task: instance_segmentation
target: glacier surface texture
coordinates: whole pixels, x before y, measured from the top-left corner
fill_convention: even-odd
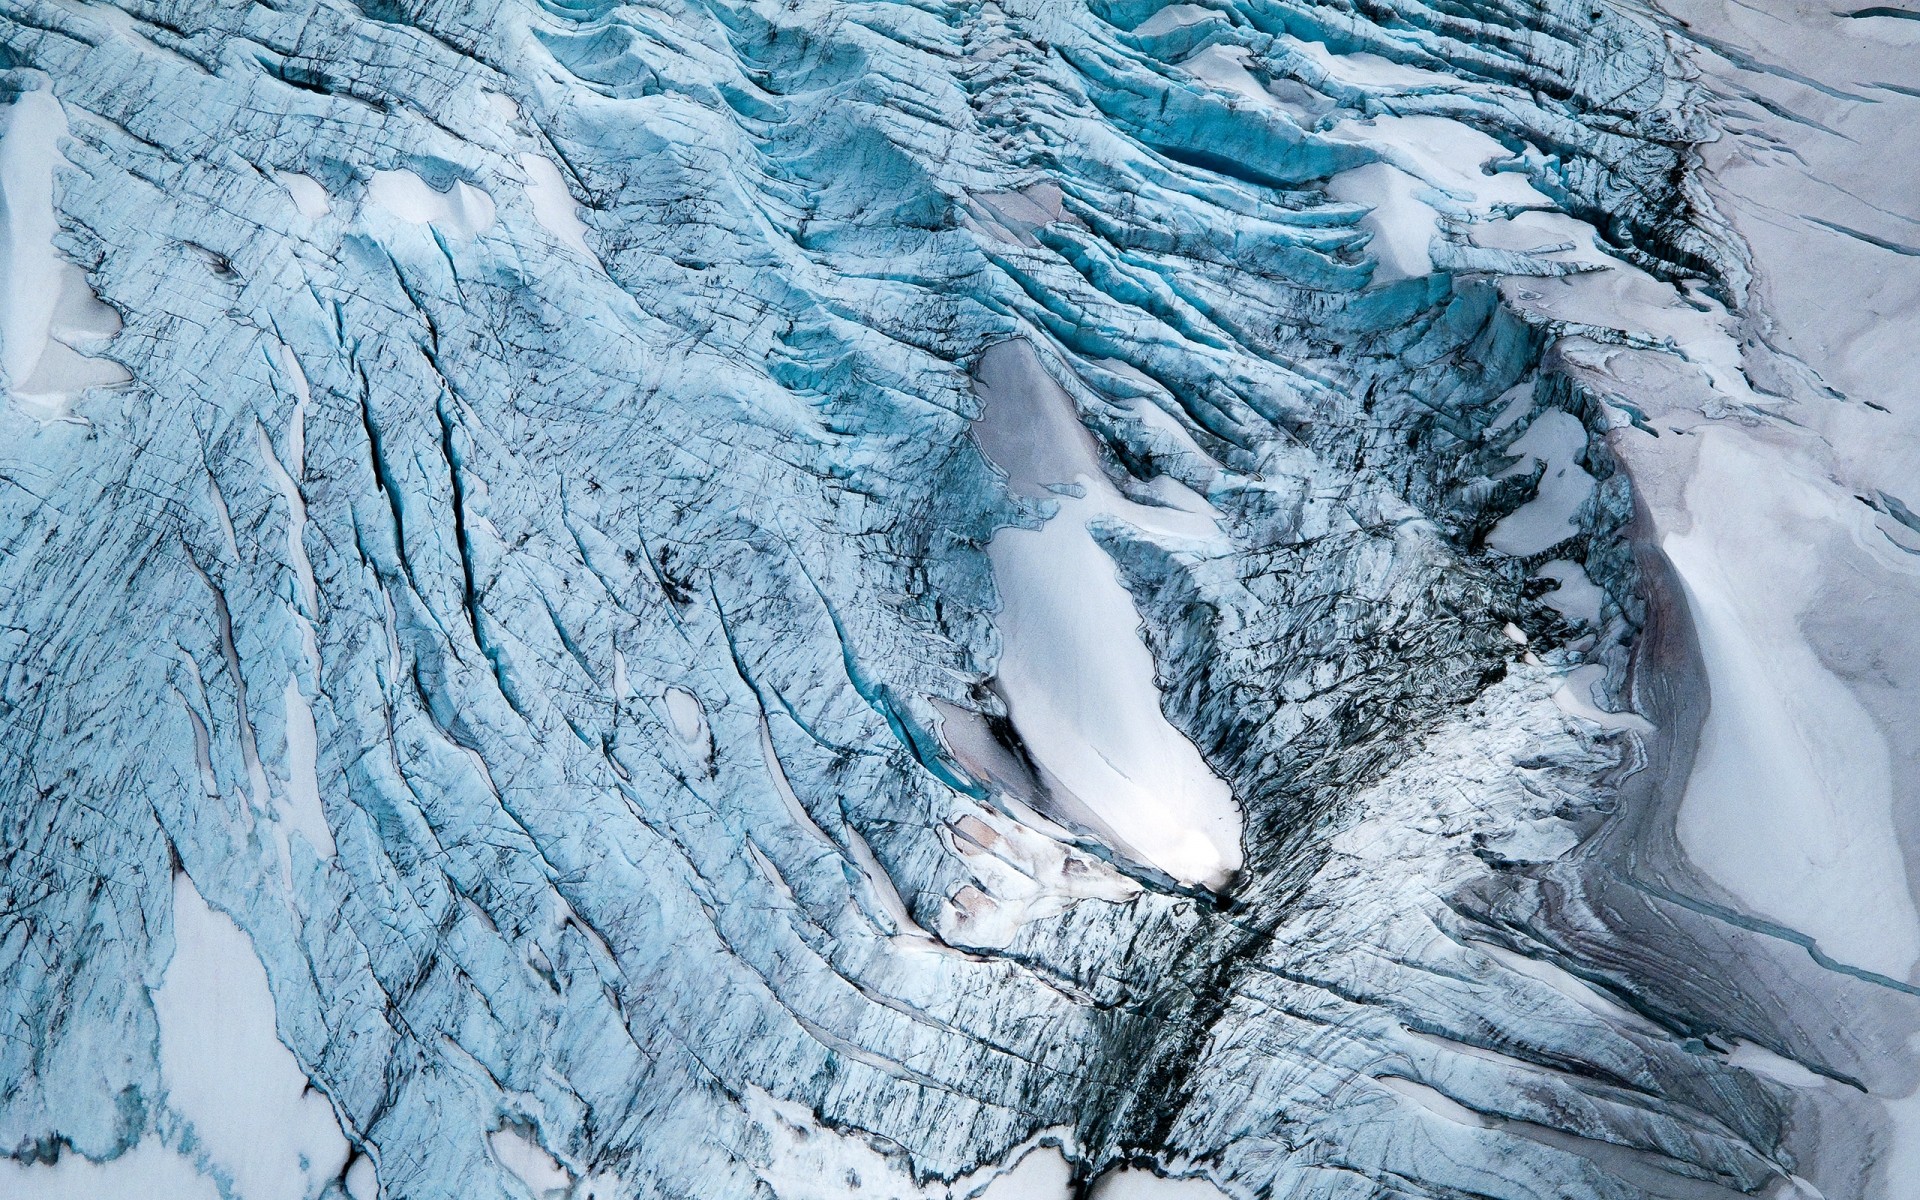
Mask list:
[[[192,1200],[1212,1200],[1871,1199],[1920,1196],[1920,280],[1920,18],[1911,7],[1693,0],[255,0],[0,0],[0,1197]]]

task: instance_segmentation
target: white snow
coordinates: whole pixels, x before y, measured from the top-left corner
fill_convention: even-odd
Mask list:
[[[475,237],[491,228],[496,218],[496,206],[488,194],[464,181],[458,181],[446,192],[436,191],[411,170],[375,171],[368,186],[367,200],[404,221],[414,224],[430,224],[450,235],[465,238]]]
[[[1204,500],[1185,508],[1150,507],[1125,499],[1106,478],[1068,397],[1046,374],[1030,344],[1016,340],[992,348],[979,363],[978,388],[986,408],[974,431],[987,455],[1028,495],[1049,484],[1074,485],[1082,495],[1059,495],[1057,513],[1039,529],[1006,528],[996,535],[988,549],[1003,607],[996,621],[1003,641],[998,678],[1013,724],[1037,760],[1112,831],[1124,850],[1186,882],[1217,886],[1239,867],[1241,817],[1230,791],[1162,712],[1151,655],[1141,637],[1139,615],[1113,563],[1088,530],[1089,521],[1110,517],[1177,542],[1217,536]]]
[[[276,175],[277,179],[288,192],[299,215],[309,220],[316,220],[330,212],[330,198],[324,187],[317,179],[305,174],[293,172],[281,172]]]
[[[362,1156],[355,1159],[348,1168],[344,1182],[346,1190],[352,1200],[379,1200],[380,1191],[377,1179],[376,1169],[371,1159]]]
[[[317,734],[311,707],[301,689],[297,678],[290,676],[283,694],[288,758],[287,799],[279,815],[301,834],[321,857],[331,857],[335,852],[335,845],[320,796],[317,774]]]
[[[1071,1195],[1072,1167],[1063,1154],[1053,1146],[1041,1146],[1019,1156],[1012,1168],[990,1176],[986,1184],[976,1192],[963,1193],[960,1186],[969,1180],[957,1180],[952,1194],[956,1200],[1067,1200]]]
[[[709,740],[708,727],[704,709],[697,697],[688,689],[670,685],[663,694],[670,725],[676,737],[688,748],[704,752]],[[624,676],[624,659],[618,664]]]
[[[1366,206],[1371,210],[1359,224],[1374,236],[1368,248],[1379,264],[1373,278],[1378,283],[1426,275],[1432,271],[1431,241],[1438,233],[1439,213],[1420,197],[1430,189],[1406,172],[1385,163],[1372,163],[1339,173],[1326,186],[1330,198]]]
[[[119,1157],[102,1163],[94,1163],[70,1152],[53,1164],[26,1165],[0,1156],[0,1195],[10,1200],[222,1200],[215,1181],[200,1173],[189,1159],[150,1136]]]
[[[544,156],[529,152],[518,155],[518,161],[526,177],[525,192],[532,205],[536,222],[581,256],[597,265],[600,261],[586,240],[588,228],[579,218],[576,204],[556,164]]]
[[[174,954],[152,999],[159,1024],[161,1068],[168,1106],[191,1123],[209,1160],[230,1175],[242,1200],[313,1200],[344,1168],[350,1150],[327,1100],[308,1086],[308,1078],[276,1032],[274,1001],[265,972],[247,936],[228,917],[212,909],[183,872],[174,881]]]
[[[546,1150],[519,1129],[506,1127],[488,1134],[489,1145],[496,1159],[524,1183],[536,1200],[546,1200],[557,1193],[564,1194],[572,1183],[572,1177]]]
[[[68,130],[64,111],[50,90],[25,91],[3,110],[4,134],[0,136],[0,200],[4,200],[5,236],[0,242],[0,360],[15,397],[38,417],[59,417],[72,400],[91,387],[126,382],[131,376],[112,360],[90,357],[85,351],[119,331],[118,315],[93,295],[81,270],[61,256],[53,243],[59,228],[53,196],[55,172],[66,163],[57,146]]]
[[[1502,473],[1502,478],[1530,471],[1540,462],[1546,465],[1534,498],[1502,519],[1486,537],[1489,547],[1518,557],[1541,552],[1579,532],[1573,517],[1595,490],[1595,480],[1575,460],[1587,444],[1586,430],[1578,419],[1561,409],[1543,411],[1508,449],[1522,460]]]
[[[1845,534],[1852,500],[1831,487],[1799,475],[1780,454],[1763,451],[1735,428],[1701,427],[1697,467],[1685,493],[1693,528],[1665,536],[1662,546],[1681,578],[1700,641],[1712,699],[1676,827],[1682,847],[1702,870],[1758,912],[1813,937],[1833,958],[1905,981],[1920,958],[1920,925],[1894,826],[1891,759],[1884,738],[1853,692],[1821,662],[1798,627],[1799,618],[1821,584],[1816,546]]]
[[[488,91],[483,93],[489,109],[504,123],[511,125],[519,122],[522,117],[522,112],[517,102],[511,97],[498,92]]]

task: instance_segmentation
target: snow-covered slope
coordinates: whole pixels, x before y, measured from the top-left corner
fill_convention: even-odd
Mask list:
[[[0,1],[5,282],[0,357],[0,1195],[319,1197],[1152,1197],[1896,1195],[1915,1176],[1916,1001],[1910,680],[1914,391],[1903,373],[1916,258],[1896,165],[1801,139],[1846,125],[1912,129],[1911,20],[1782,10],[1772,18],[1841,42],[1798,71],[1772,64],[1743,20],[1592,3],[1032,0],[939,3],[298,0],[252,3]],[[1876,274],[1848,285],[1797,238],[1766,240],[1781,195]]]

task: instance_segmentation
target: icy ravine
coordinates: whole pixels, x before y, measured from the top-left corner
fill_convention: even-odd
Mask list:
[[[1658,508],[1663,478],[1627,435],[1671,376],[1701,382],[1701,418],[1742,413],[1742,342],[1700,275],[1728,296],[1752,281],[1692,162],[1716,122],[1673,29],[1651,14],[1585,5],[1348,11],[1303,4],[502,4],[0,4],[10,270],[0,430],[0,1012],[0,1171],[28,1196],[123,1185],[242,1197],[1047,1195],[1099,1175],[1094,1195],[1703,1196],[1809,1187],[1870,1196],[1872,1159],[1804,1139],[1891,1096],[1910,1049],[1887,1044],[1906,994],[1823,967],[1667,858],[1647,785],[1686,775],[1688,703],[1663,700],[1666,582],[1638,516]],[[182,1074],[168,1015],[209,945],[242,976],[254,1102],[298,1114],[300,1155],[269,1178],[206,1098],[210,1075]],[[1025,345],[1074,444],[1064,491],[1036,497],[991,444],[993,362]],[[1074,555],[1116,663],[1069,636],[1022,538]],[[1065,643],[1101,690],[1070,698],[1043,655]],[[34,382],[57,343],[101,373]],[[1819,1031],[1836,1011],[1870,1014],[1858,1045]]]

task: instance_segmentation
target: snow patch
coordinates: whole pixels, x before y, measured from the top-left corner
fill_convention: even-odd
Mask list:
[[[885,1197],[889,1200],[1071,1200],[1071,1166],[1059,1148],[1070,1135],[1064,1129],[1043,1130],[1011,1150],[1002,1162],[981,1167],[948,1183],[917,1184],[909,1175],[902,1157],[885,1141],[827,1128],[806,1105],[779,1099],[759,1087],[746,1088],[745,1109],[765,1136],[766,1148],[755,1171],[779,1200],[841,1200],[862,1196]]]
[[[1152,657],[1140,634],[1140,616],[1112,561],[1088,528],[1093,520],[1118,520],[1148,533],[1185,541],[1217,537],[1217,527],[1204,500],[1183,508],[1147,506],[1125,499],[1107,479],[1069,397],[1047,375],[1031,345],[1013,340],[990,349],[979,363],[976,384],[985,408],[973,431],[983,450],[1009,477],[1013,490],[1032,497],[1057,484],[1079,492],[1056,495],[1057,512],[1038,529],[1004,528],[987,548],[1003,606],[997,620],[1003,644],[997,677],[1014,726],[1036,759],[1123,844],[1116,847],[1186,882],[1218,887],[1241,866],[1241,815],[1230,791],[1162,712]]]
[[[558,1195],[564,1195],[572,1185],[572,1176],[545,1149],[519,1129],[507,1127],[488,1134],[488,1143],[496,1159],[525,1184],[536,1200],[548,1200]]]
[[[1487,535],[1486,545],[1517,558],[1539,553],[1575,535],[1578,530],[1574,517],[1595,491],[1596,480],[1575,461],[1587,444],[1587,430],[1575,416],[1560,409],[1550,409],[1538,415],[1508,450],[1523,460],[1501,473],[1500,479],[1525,473],[1545,464],[1534,498],[1500,520]]]
[[[118,363],[88,354],[120,329],[119,315],[95,296],[80,269],[60,255],[53,242],[59,230],[53,195],[55,172],[66,164],[57,146],[68,130],[64,111],[50,90],[23,91],[4,111],[4,133],[0,135],[0,200],[4,201],[5,238],[0,243],[0,360],[16,400],[39,418],[57,418],[88,388],[127,382],[132,376]]]
[[[1330,198],[1366,206],[1370,211],[1359,224],[1373,236],[1369,248],[1378,263],[1373,279],[1381,283],[1428,275],[1433,269],[1430,245],[1438,233],[1439,213],[1421,198],[1429,190],[1410,174],[1385,163],[1371,163],[1334,175],[1326,189]]]
[[[1727,1061],[1732,1065],[1786,1085],[1797,1088],[1815,1088],[1824,1086],[1829,1080],[1801,1064],[1751,1042],[1737,1041],[1726,1055]]]
[[[331,207],[329,195],[322,184],[310,175],[293,172],[279,172],[276,177],[289,194],[299,215],[308,220],[316,220],[327,215]]]
[[[1605,598],[1605,592],[1593,582],[1582,565],[1569,559],[1556,559],[1543,564],[1536,573],[1536,577],[1553,581],[1558,586],[1541,597],[1543,602],[1557,610],[1570,621],[1592,625],[1599,625]]]
[[[335,852],[335,845],[320,796],[317,772],[317,732],[310,704],[302,692],[297,678],[289,677],[283,696],[287,746],[287,795],[280,816],[307,840],[321,857],[331,857]]]
[[[1491,1128],[1494,1123],[1489,1118],[1466,1107],[1431,1086],[1399,1076],[1377,1076],[1376,1081],[1391,1093],[1409,1101],[1423,1110],[1449,1122],[1474,1128]]]
[[[1920,957],[1920,924],[1896,834],[1890,752],[1872,717],[1843,681],[1821,662],[1798,625],[1821,585],[1814,554],[1782,553],[1779,537],[1807,547],[1840,536],[1853,516],[1848,497],[1794,473],[1731,428],[1702,427],[1697,467],[1685,493],[1692,529],[1667,535],[1661,544],[1682,582],[1705,662],[1711,701],[1676,826],[1681,845],[1699,868],[1749,906],[1813,938],[1832,957],[1903,981]]]
[[[525,189],[537,223],[582,257],[598,265],[600,260],[587,242],[588,227],[579,219],[576,203],[555,163],[544,156],[531,152],[519,154],[518,161],[526,177]]]
[[[400,219],[412,224],[431,225],[455,237],[472,238],[486,232],[495,223],[496,205],[486,192],[464,181],[457,181],[446,191],[437,191],[411,170],[375,171],[367,189],[367,200]]]
[[[1106,1173],[1092,1188],[1089,1200],[1226,1200],[1225,1193],[1208,1179],[1198,1176],[1181,1177],[1156,1174],[1153,1170],[1138,1168],[1124,1168]]]
[[[216,1183],[196,1169],[191,1160],[150,1136],[117,1158],[96,1164],[75,1153],[66,1153],[55,1163],[26,1164],[0,1156],[0,1195],[12,1200],[202,1200],[224,1200]]]
[[[710,735],[704,707],[692,692],[679,686],[669,686],[662,694],[673,733],[687,748],[705,753],[709,745]],[[619,662],[621,678],[616,690],[624,687],[624,659]]]
[[[211,908],[184,873],[175,874],[173,893],[174,954],[152,999],[159,1025],[161,1070],[168,1106],[190,1122],[209,1161],[232,1178],[236,1193],[248,1200],[314,1200],[340,1175],[350,1151],[329,1102],[309,1086],[307,1075],[279,1038],[269,981],[248,937],[229,917]]]

